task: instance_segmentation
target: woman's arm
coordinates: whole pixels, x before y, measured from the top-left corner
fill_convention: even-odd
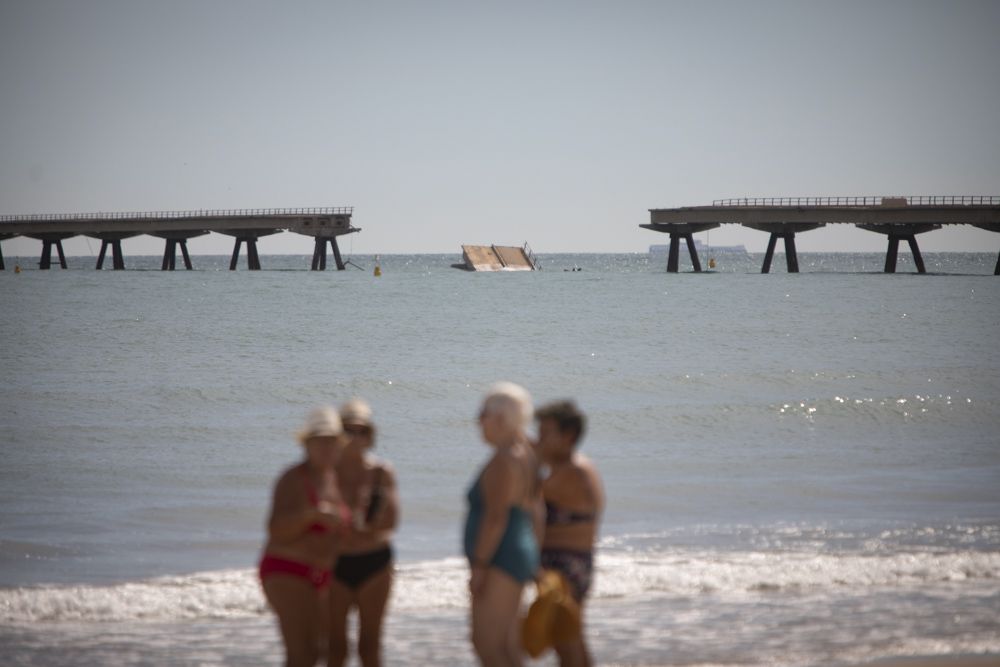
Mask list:
[[[390,465],[382,463],[375,471],[378,481],[378,487],[381,500],[371,523],[366,526],[369,531],[386,531],[393,530],[397,527],[399,518],[399,501],[397,487],[394,472]]]

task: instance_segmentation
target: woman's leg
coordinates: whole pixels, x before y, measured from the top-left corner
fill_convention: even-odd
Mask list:
[[[382,625],[393,579],[393,569],[391,565],[374,575],[361,586],[358,592],[359,626],[358,652],[362,667],[379,667],[381,663],[381,637]]]
[[[485,582],[480,593],[472,598],[472,643],[483,667],[520,667],[522,663],[518,625],[518,617],[523,589],[523,584],[496,568],[490,568],[487,572]]]
[[[341,667],[346,664],[348,644],[347,635],[347,620],[350,609],[356,602],[354,592],[335,578],[333,577],[330,588],[330,614],[328,660],[329,667]]]
[[[321,596],[311,582],[301,577],[282,574],[273,574],[266,577],[263,582],[264,594],[277,616],[286,652],[286,667],[313,667],[319,658],[320,653],[321,621],[324,616],[322,608],[326,602],[325,596]]]

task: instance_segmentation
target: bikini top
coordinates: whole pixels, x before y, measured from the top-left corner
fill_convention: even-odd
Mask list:
[[[307,471],[303,468],[303,479],[308,501],[312,507],[318,507],[319,501],[316,491],[310,482]],[[339,509],[339,513],[343,522],[341,532],[346,529],[349,524],[350,518],[350,512],[343,502],[338,503]],[[318,522],[310,525],[306,531],[319,534],[331,532],[329,528],[323,524]]]
[[[546,525],[568,525],[593,522],[596,518],[596,512],[579,512],[562,508],[546,499],[545,503],[546,513]]]

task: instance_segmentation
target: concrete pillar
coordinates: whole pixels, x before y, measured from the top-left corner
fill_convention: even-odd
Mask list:
[[[897,265],[898,248],[899,242],[899,237],[892,235],[888,236],[888,245],[884,267],[884,273],[895,273]]]
[[[193,270],[192,262],[189,255],[185,239],[178,240],[182,253],[185,266],[187,270]]]
[[[96,265],[96,270],[102,270],[107,248],[110,243],[106,240],[102,240],[101,248],[98,257]]]
[[[332,247],[337,268],[337,270],[342,271],[346,269],[346,267],[342,259],[338,243],[336,237],[329,239]]]
[[[240,248],[243,241],[238,236],[235,240],[235,243],[229,269],[232,270],[236,270],[240,252]]]
[[[779,234],[777,233],[771,233],[768,245],[763,262],[761,273],[765,274],[769,273],[773,257],[774,252]]]
[[[677,273],[679,268],[679,238],[677,234],[670,233],[670,242],[668,255],[667,272],[670,273]]]
[[[161,266],[161,270],[165,271],[167,270],[175,270],[176,248],[176,240],[172,239],[167,239],[165,242],[165,247],[164,254]]]
[[[258,239],[254,238],[246,239],[248,255],[248,269],[256,271],[261,269],[256,243]]]
[[[702,270],[695,246],[692,234],[686,234],[685,237],[687,244],[694,271],[699,273]]]
[[[125,265],[122,247],[120,238],[112,241],[113,261],[113,270],[125,270]]]
[[[787,272],[790,273],[795,273],[799,272],[799,268],[797,258],[797,254],[795,244],[795,232],[788,232],[784,234],[784,238]]]

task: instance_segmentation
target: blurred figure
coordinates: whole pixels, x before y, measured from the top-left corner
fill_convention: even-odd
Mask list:
[[[524,431],[532,416],[531,396],[521,387],[511,383],[499,383],[491,388],[484,401],[479,418],[483,441],[493,449],[492,455],[468,491],[469,508],[464,531],[464,551],[470,565],[471,619],[471,638],[474,649],[482,665],[489,667],[521,666],[522,659],[518,613],[525,584],[534,579],[539,570],[539,550],[534,521],[541,515],[537,457]]]
[[[341,420],[336,410],[330,407],[321,407],[313,411],[299,437],[305,456],[303,461],[285,471],[275,483],[271,512],[268,524],[268,539],[258,568],[266,600],[277,615],[286,653],[286,665],[312,667],[320,658],[327,622],[328,593],[331,574],[330,566],[338,543],[350,525],[350,512],[342,501],[337,485],[335,466],[345,444]]]
[[[399,507],[395,476],[391,467],[370,454],[376,438],[371,408],[363,401],[356,399],[345,404],[339,412],[349,441],[336,466],[340,489],[344,499],[352,511],[352,531],[342,543],[334,569],[331,587],[331,624],[329,665],[339,667],[345,664],[348,650],[347,621],[350,610],[356,608],[359,616],[358,653],[362,667],[375,667],[381,664],[381,629],[393,578],[393,555],[391,537],[398,521]]]
[[[538,432],[537,450],[549,471],[542,484],[545,508],[545,529],[542,543],[541,562],[543,568],[557,571],[565,577],[579,606],[582,619],[584,600],[592,583],[594,546],[597,536],[598,522],[604,507],[604,494],[601,480],[594,464],[576,451],[585,431],[585,417],[571,401],[558,401],[537,410]],[[589,667],[591,661],[582,632],[577,640],[555,646],[562,667]]]

